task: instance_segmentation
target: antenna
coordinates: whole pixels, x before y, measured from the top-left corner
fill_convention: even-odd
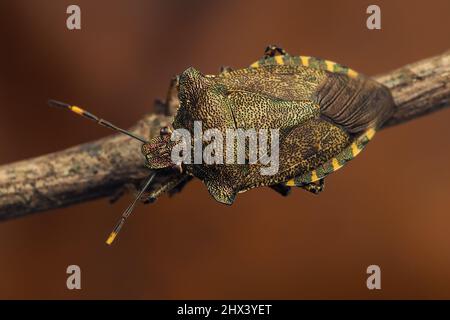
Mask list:
[[[156,175],[156,171],[149,176],[144,186],[140,191],[134,200],[128,207],[124,212],[106,241],[107,245],[111,245],[114,240],[124,224],[127,218],[129,217],[133,210],[137,202],[141,197],[142,195],[149,186]]]
[[[101,125],[116,131],[120,132],[144,143],[148,143],[148,140],[136,135],[133,133],[124,129],[120,128],[105,120],[100,118],[93,114],[77,106],[54,100],[49,100],[48,103],[50,106],[62,108],[67,109],[77,114],[96,122]]]

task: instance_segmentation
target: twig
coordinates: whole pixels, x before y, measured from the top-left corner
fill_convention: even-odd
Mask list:
[[[70,148],[66,150],[15,163],[0,166],[0,221],[22,216],[32,213],[65,206],[101,197],[110,196],[127,183],[137,183],[149,174],[148,169],[144,168],[139,144],[126,136],[113,135],[106,138]],[[374,78],[389,87],[396,103],[398,109],[384,127],[396,125],[419,117],[450,105],[450,50],[444,54],[426,59]],[[142,136],[153,136],[158,134],[160,127],[170,123],[172,114],[175,109],[176,92],[170,90],[166,103],[156,102],[158,113],[145,116],[131,130]],[[151,188],[157,189],[161,184],[174,178],[173,171],[158,175]]]
[[[450,100],[450,50],[441,55],[429,58],[406,66],[399,69],[383,75],[375,77],[376,80],[384,84],[390,89],[397,107],[395,114],[385,123],[384,127],[395,125],[408,121],[449,106]]]

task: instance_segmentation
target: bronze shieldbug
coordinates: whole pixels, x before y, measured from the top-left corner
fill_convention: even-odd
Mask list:
[[[179,169],[179,177],[164,189],[175,188],[193,176],[203,181],[212,196],[221,203],[232,204],[237,194],[259,186],[268,186],[285,196],[293,185],[317,194],[323,189],[325,177],[343,166],[361,152],[384,122],[392,115],[395,106],[389,90],[379,83],[351,69],[330,61],[306,56],[292,56],[276,46],[268,46],[263,58],[243,69],[235,70],[225,68],[217,75],[204,75],[192,67],[180,74],[177,85],[179,105],[171,127],[162,128],[159,136],[147,141],[113,125],[77,107],[57,102],[51,104],[68,108],[101,124],[129,135],[143,142],[142,149],[147,165],[153,172],[136,199],[125,212],[106,243],[111,243],[136,203],[150,184],[158,170],[174,167]],[[194,135],[195,121],[201,122],[203,130],[214,129],[226,136],[227,130],[236,129],[261,131],[275,128],[279,130],[278,143],[279,166],[276,173],[269,175],[261,174],[261,163],[173,163],[172,150],[176,144],[172,136],[172,131],[182,129]],[[223,152],[235,151],[235,146]],[[246,148],[246,160],[250,156]]]

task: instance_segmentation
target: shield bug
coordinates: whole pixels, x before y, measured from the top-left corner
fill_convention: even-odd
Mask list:
[[[360,153],[384,122],[392,115],[395,106],[389,90],[379,83],[351,69],[328,60],[304,56],[291,56],[277,46],[268,46],[263,57],[246,68],[238,70],[223,67],[219,75],[204,75],[192,67],[180,74],[177,84],[179,104],[171,127],[161,128],[160,135],[148,141],[95,116],[78,107],[54,101],[50,104],[66,108],[112,129],[128,135],[142,142],[142,150],[147,166],[153,171],[136,198],[124,213],[108,239],[108,245],[112,242],[139,199],[150,185],[158,170],[174,167],[179,169],[179,178],[165,186],[164,190],[178,188],[191,177],[196,177],[203,181],[212,196],[221,203],[232,204],[237,194],[256,187],[267,186],[286,196],[294,185],[316,194],[323,190],[325,177],[343,166]],[[218,161],[211,163],[174,162],[172,152],[177,143],[173,133],[182,130],[195,136],[195,122],[201,122],[203,130],[215,130],[216,134],[226,136],[229,130],[239,130],[260,132],[271,129],[278,130],[277,141],[270,140],[267,144],[278,146],[278,170],[271,174],[263,174],[261,169],[265,165],[248,161],[251,157],[249,145],[244,145],[244,163],[238,163]],[[238,147],[235,140],[232,144],[213,149],[234,157]],[[184,141],[184,145],[194,146],[198,143],[203,147],[206,143],[203,138],[198,141]]]

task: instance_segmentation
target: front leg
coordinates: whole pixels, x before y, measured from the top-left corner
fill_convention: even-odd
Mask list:
[[[230,72],[234,70],[231,67],[227,66],[221,66],[220,70],[220,74],[225,74]]]
[[[154,180],[157,180],[145,191],[140,199],[140,201],[146,204],[154,202],[158,198],[163,194],[166,193],[171,196],[181,191],[184,187],[193,177],[186,174],[180,174],[175,171],[171,175],[167,176],[162,180],[158,182],[158,177]],[[136,194],[142,187],[142,181],[135,181],[126,184],[118,188],[111,198],[109,199],[110,203],[114,203],[127,193]]]
[[[161,113],[168,116],[172,116],[176,114],[180,104],[178,97],[179,83],[179,76],[177,75],[171,79],[166,97],[166,101],[164,102],[159,99],[155,100],[155,105],[156,113]]]
[[[174,173],[174,174],[170,176],[164,180],[151,186],[151,189],[146,191],[141,199],[142,199],[144,203],[152,203],[163,194],[166,193],[170,196],[174,195],[175,193],[180,192],[183,187],[193,178],[186,174],[178,174]]]

